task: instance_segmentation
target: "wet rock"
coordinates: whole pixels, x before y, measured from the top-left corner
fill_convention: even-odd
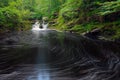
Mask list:
[[[93,39],[97,39],[98,37],[99,35],[100,37],[101,31],[98,27],[97,29],[95,29],[89,32],[85,33],[83,33],[83,35]]]
[[[10,80],[11,78],[17,76],[15,75],[19,75],[19,73],[17,72],[13,72],[9,74],[4,74],[0,75],[0,80]]]
[[[16,41],[12,39],[8,39],[4,41],[9,45],[16,43]]]

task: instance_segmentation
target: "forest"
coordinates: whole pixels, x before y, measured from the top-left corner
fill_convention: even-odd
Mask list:
[[[94,33],[96,34],[92,36],[100,35],[101,37],[102,35],[101,39],[107,39],[111,40],[118,39],[120,38],[120,0],[0,0],[0,32],[19,31],[27,30],[31,29],[31,24],[34,23],[35,20],[42,20],[43,17],[45,17],[49,23],[49,28],[54,29],[65,31],[68,31],[78,33],[85,33],[85,34],[89,33],[94,34]]]
[[[0,80],[120,80],[120,0],[0,0]]]

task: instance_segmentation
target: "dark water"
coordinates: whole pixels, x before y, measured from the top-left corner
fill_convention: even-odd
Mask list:
[[[0,80],[120,80],[120,63],[119,59],[120,49],[120,45],[112,42],[102,41],[93,40],[74,34],[63,32],[59,32],[51,30],[45,30],[43,31],[35,31],[17,32],[11,33],[6,35],[6,38],[1,38],[0,45]]]

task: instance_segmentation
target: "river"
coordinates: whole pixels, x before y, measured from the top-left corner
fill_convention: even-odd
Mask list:
[[[65,32],[60,32],[53,30],[40,30],[38,31],[31,31],[15,32],[7,34],[6,37],[5,37],[0,40],[0,80],[120,80],[120,60],[119,56],[120,52],[120,45],[116,44],[113,42],[103,41],[90,39],[86,37],[78,35],[73,33]]]

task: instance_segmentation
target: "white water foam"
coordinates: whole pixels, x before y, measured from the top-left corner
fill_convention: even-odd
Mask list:
[[[37,20],[37,23],[36,21],[34,25],[33,23],[32,30],[46,30],[48,26],[48,22],[46,25],[44,21],[43,20],[42,27],[41,29],[40,26],[41,25]]]

